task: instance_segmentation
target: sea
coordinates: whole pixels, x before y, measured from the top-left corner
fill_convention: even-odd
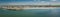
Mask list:
[[[0,13],[0,17],[60,17],[60,9],[31,9],[19,10],[2,10],[1,8]]]

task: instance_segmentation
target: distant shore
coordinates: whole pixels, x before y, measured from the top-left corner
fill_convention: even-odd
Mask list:
[[[9,9],[14,9],[18,10],[25,9],[55,9],[60,6],[0,6],[0,8]]]

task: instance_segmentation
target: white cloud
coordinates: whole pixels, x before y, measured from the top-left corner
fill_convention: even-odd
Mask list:
[[[33,0],[36,1],[38,0]]]
[[[41,3],[45,3],[45,1],[41,1]]]
[[[7,3],[10,5],[48,5],[48,2],[44,3],[43,1],[43,3],[39,2],[18,2],[16,3]]]
[[[50,0],[53,1],[57,1],[55,0]]]
[[[55,5],[60,5],[60,2],[50,2],[52,3],[43,1],[41,2],[13,2],[9,3],[5,4],[7,3],[2,4],[4,3],[0,4],[1,5],[50,5],[48,4]]]
[[[60,2],[52,2],[51,5],[60,5]]]

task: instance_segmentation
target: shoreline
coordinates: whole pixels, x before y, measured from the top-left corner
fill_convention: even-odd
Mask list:
[[[18,8],[16,7],[12,8],[2,7],[5,9],[51,9],[60,8],[60,7],[30,7]]]

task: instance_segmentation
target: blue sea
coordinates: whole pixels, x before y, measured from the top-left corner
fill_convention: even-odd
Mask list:
[[[59,17],[60,15],[60,11],[59,13],[60,9],[27,9],[25,10],[20,10],[16,11],[8,10],[0,10],[0,17]]]

